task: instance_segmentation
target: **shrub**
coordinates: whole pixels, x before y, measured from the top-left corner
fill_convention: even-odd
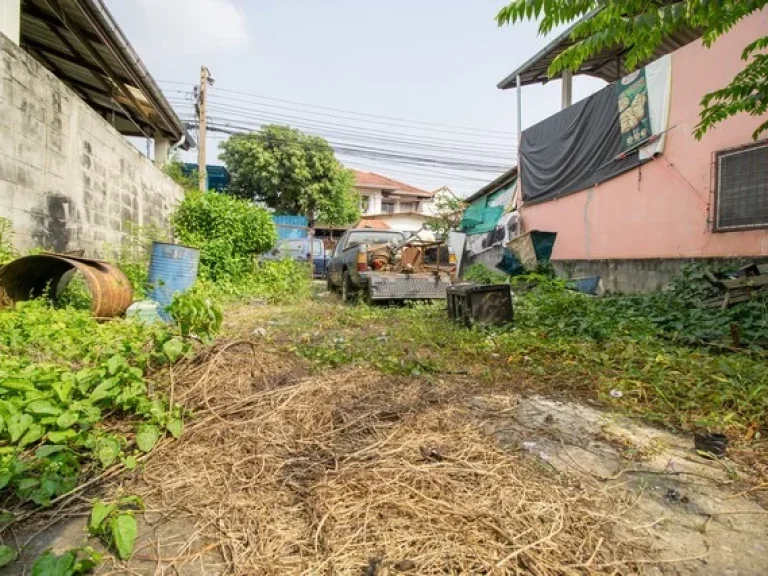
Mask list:
[[[17,255],[12,245],[12,237],[13,235],[12,224],[10,220],[5,218],[0,218],[0,267],[14,259]]]
[[[469,282],[473,282],[479,284],[504,284],[509,283],[510,276],[499,271],[495,271],[480,263],[476,263],[471,265],[467,270],[463,276],[463,279]]]
[[[213,192],[203,193],[190,191],[172,216],[172,226],[177,239],[184,244],[200,248],[200,275],[202,279],[218,280],[225,278],[236,278],[247,274],[251,268],[253,256],[267,251],[273,247],[277,239],[276,229],[269,214],[263,209],[249,202],[226,195]]]

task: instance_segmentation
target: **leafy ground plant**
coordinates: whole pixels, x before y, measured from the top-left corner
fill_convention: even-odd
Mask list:
[[[181,416],[178,409],[170,409],[163,395],[150,393],[149,374],[177,358],[187,345],[163,325],[147,325],[126,321],[99,323],[86,312],[71,309],[57,310],[43,301],[18,303],[13,309],[0,312],[0,488],[0,505],[9,509],[15,500],[43,506],[73,489],[81,476],[95,473],[118,462],[135,465],[137,455],[151,448],[164,428],[180,433]],[[134,434],[110,429],[108,416],[114,419],[125,414],[137,422]]]
[[[144,511],[144,504],[138,496],[125,496],[109,504],[98,499],[94,501],[88,527],[90,533],[99,537],[109,547],[113,548],[122,560],[128,560],[132,556],[135,542],[138,532],[134,511]]]
[[[59,556],[51,551],[47,551],[38,558],[34,564],[32,570],[32,576],[77,576],[91,573],[101,562],[101,555],[89,547],[70,549]]]
[[[221,307],[209,297],[207,297],[197,288],[175,296],[171,304],[168,308],[168,312],[180,328],[182,336],[194,335],[201,339],[203,343],[210,344],[221,326],[223,315]],[[166,350],[175,357],[181,350],[172,349]]]
[[[17,552],[12,548],[6,545],[0,545],[0,568],[9,564],[14,561],[17,557]]]

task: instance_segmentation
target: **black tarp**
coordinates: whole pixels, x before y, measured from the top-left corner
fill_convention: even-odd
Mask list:
[[[555,115],[523,131],[521,146],[521,171],[523,200],[527,202],[539,202],[552,199],[585,189],[618,175],[639,165],[640,161],[636,150],[617,160],[621,153],[621,138],[616,90],[615,85],[610,85],[595,94],[569,107]]]

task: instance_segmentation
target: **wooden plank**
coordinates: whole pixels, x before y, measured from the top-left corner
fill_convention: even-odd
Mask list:
[[[762,274],[764,275],[756,276],[746,277],[722,281],[723,285],[728,289],[747,287],[768,287],[768,274]]]

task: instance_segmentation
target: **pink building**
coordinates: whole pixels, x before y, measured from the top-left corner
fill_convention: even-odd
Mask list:
[[[692,31],[681,32],[671,39],[642,72],[647,78],[647,100],[654,100],[652,74],[668,75],[666,85],[658,82],[656,110],[650,101],[650,124],[641,124],[621,137],[644,145],[622,147],[623,158],[611,156],[598,166],[590,164],[595,156],[584,152],[585,148],[604,146],[598,106],[615,109],[618,100],[621,130],[630,129],[622,112],[621,94],[610,87],[570,107],[570,76],[563,79],[563,111],[522,132],[520,167],[521,185],[517,198],[523,230],[556,231],[558,236],[553,255],[556,267],[567,276],[601,275],[608,290],[630,292],[660,288],[687,261],[694,259],[739,259],[768,261],[768,140],[753,142],[752,133],[764,119],[742,115],[723,121],[698,141],[691,135],[699,117],[701,96],[726,85],[745,64],[740,57],[745,45],[768,32],[768,9],[746,18],[707,50]],[[546,66],[569,42],[565,34],[499,84],[500,89],[516,88],[544,81]],[[620,52],[606,53],[584,65],[578,72],[613,81],[625,75]],[[634,78],[623,78],[616,86],[620,88]],[[628,120],[634,123],[642,114]],[[563,162],[574,165],[563,169]]]

